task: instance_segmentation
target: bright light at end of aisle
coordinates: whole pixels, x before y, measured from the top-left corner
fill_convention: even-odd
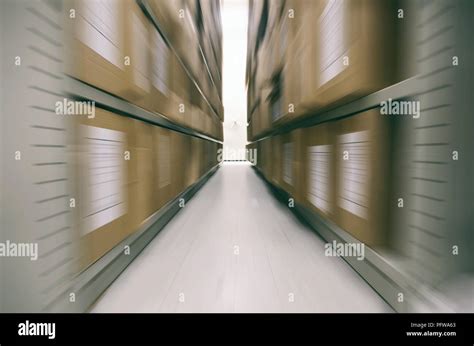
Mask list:
[[[246,140],[246,127],[247,119],[246,112],[247,106],[245,80],[246,62],[247,40],[248,0],[222,0],[222,7],[223,47],[223,102],[225,111],[224,132],[224,160],[235,160],[239,153],[245,152]],[[243,155],[242,160],[246,159]]]

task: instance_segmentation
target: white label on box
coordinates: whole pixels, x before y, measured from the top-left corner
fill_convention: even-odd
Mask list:
[[[148,75],[149,58],[148,37],[148,32],[147,28],[141,19],[137,14],[133,13],[132,21],[133,45],[133,49],[132,62],[134,83],[145,91],[150,92],[150,83]]]
[[[97,229],[113,221],[126,213],[125,184],[126,186],[126,166],[124,158],[125,142],[125,135],[123,132],[96,127],[81,125],[81,137],[84,153],[84,159],[82,163],[82,179],[84,183],[81,187],[84,196],[82,204],[81,202],[82,234],[84,235]]]
[[[287,184],[292,185],[292,176],[293,176],[292,172],[293,150],[293,143],[285,143],[284,145],[283,162],[283,179]]]
[[[316,146],[312,146],[308,148],[309,176],[309,182],[308,199],[315,207],[327,213],[330,212],[330,197],[331,199],[330,189],[331,161],[332,149],[332,145],[318,145]]]
[[[124,68],[121,53],[122,45],[120,31],[119,2],[114,0],[88,0],[79,2],[80,6],[77,19],[78,28],[77,33],[78,39],[97,53],[113,64],[122,69]]]
[[[152,74],[152,82],[154,87],[160,91],[165,95],[169,96],[168,80],[169,76],[168,75],[170,67],[169,66],[169,55],[170,53],[168,48],[160,33],[156,29],[153,32],[152,53],[153,51]]]
[[[347,52],[347,41],[345,37],[346,25],[348,19],[346,16],[347,8],[347,3],[343,0],[329,0],[320,18],[320,26],[319,55],[320,67],[319,86],[323,85],[341,73],[346,67],[343,62],[343,57]]]
[[[158,162],[159,168],[158,172],[159,176],[159,188],[162,188],[166,186],[171,184],[171,168],[170,139],[169,135],[159,135],[158,152]]]
[[[369,131],[361,131],[345,134],[339,136],[340,150],[340,167],[341,171],[339,185],[339,191],[338,202],[340,207],[364,219],[368,219],[369,193],[369,186],[370,178],[369,174],[370,160],[370,150]]]

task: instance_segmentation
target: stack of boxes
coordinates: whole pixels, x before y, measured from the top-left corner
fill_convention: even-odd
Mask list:
[[[311,116],[323,110],[371,93],[381,89],[395,82],[395,42],[386,38],[394,36],[397,8],[395,0],[384,1],[370,0],[290,0],[286,1],[250,0],[247,69],[248,102],[249,140],[254,140],[265,135],[270,130],[288,123],[303,116]]]
[[[216,139],[222,139],[223,106],[221,100],[222,91],[221,74],[221,28],[218,1],[205,1],[202,7],[198,1],[166,0],[156,0],[144,1],[158,22],[159,30],[147,17],[136,1],[118,0],[100,0],[91,2],[84,0],[72,0],[69,4],[69,8],[67,21],[71,39],[66,72],[73,77],[155,113],[165,116],[179,124],[207,134]],[[204,21],[204,25],[197,26],[199,21]]]
[[[91,86],[123,99],[156,115],[219,141],[223,140],[222,122],[223,118],[221,64],[222,58],[220,13],[219,0],[145,0],[141,1],[121,0],[70,0],[67,4],[66,17],[69,54],[65,65],[67,74]],[[217,164],[219,143],[188,135],[98,108],[95,118],[77,117],[78,129],[76,139],[79,153],[77,158],[79,175],[77,191],[84,190],[79,204],[80,226],[83,246],[81,268],[87,267],[140,227],[146,219],[185,190]]]
[[[257,148],[259,159],[256,166],[269,182],[284,190],[300,204],[334,222],[358,239],[370,245],[384,244],[386,236],[387,208],[389,192],[387,176],[390,151],[390,137],[387,120],[376,110],[354,115],[349,118],[327,122],[308,128],[298,128],[298,121],[304,118],[316,118],[324,111],[377,91],[397,82],[396,47],[395,33],[398,1],[357,0],[249,0],[249,15],[247,73],[248,101],[248,134],[249,148]]]

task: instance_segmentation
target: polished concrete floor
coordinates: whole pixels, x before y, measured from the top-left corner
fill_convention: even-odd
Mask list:
[[[393,311],[364,280],[341,258],[324,256],[324,241],[306,226],[301,224],[286,207],[274,198],[268,188],[248,164],[223,164],[217,172],[159,234],[98,300],[91,311],[96,312],[388,312]]]

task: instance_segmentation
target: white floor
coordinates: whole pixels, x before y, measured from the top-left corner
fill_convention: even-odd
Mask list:
[[[247,164],[224,164],[186,206],[161,232],[109,288],[93,307],[92,312],[392,312],[391,308],[341,258],[324,256],[324,242],[311,230],[299,222],[288,209],[273,197],[265,184]]]

